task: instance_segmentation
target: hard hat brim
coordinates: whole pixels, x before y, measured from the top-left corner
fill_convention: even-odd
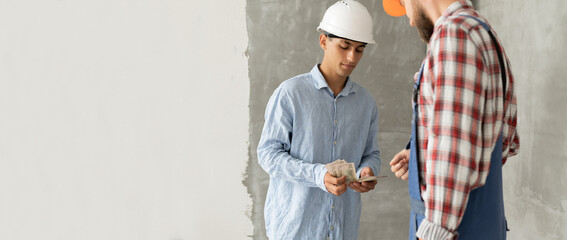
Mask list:
[[[327,32],[346,39],[351,39],[358,42],[362,42],[371,44],[375,43],[373,36],[373,22],[372,17],[365,6],[354,0],[341,0],[329,7],[325,13],[318,29],[323,30]]]
[[[391,16],[397,17],[404,16],[406,13],[406,9],[400,4],[399,0],[383,0],[383,6],[386,13]]]
[[[318,32],[325,34],[331,34],[335,36],[336,37],[358,42],[370,44],[376,44],[372,36],[357,36],[350,32],[345,31],[336,27],[337,26],[328,25],[324,23],[321,23],[321,24],[317,29]]]

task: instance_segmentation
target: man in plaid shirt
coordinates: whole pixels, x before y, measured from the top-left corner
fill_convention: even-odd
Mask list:
[[[519,149],[519,140],[516,128],[517,110],[513,78],[508,59],[495,34],[486,21],[473,7],[470,1],[462,0],[383,0],[385,12],[393,16],[402,16],[407,13],[411,26],[416,27],[422,40],[428,44],[427,54],[422,64],[422,69],[415,75],[414,100],[414,114],[412,140],[406,149],[397,154],[391,162],[391,170],[404,180],[409,178],[410,200],[412,211],[410,226],[410,239],[495,239],[505,239],[507,230],[503,204],[501,167],[508,157],[516,155]]]

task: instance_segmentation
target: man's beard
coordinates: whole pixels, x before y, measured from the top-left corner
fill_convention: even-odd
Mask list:
[[[412,0],[415,7],[414,10],[414,16],[416,16],[415,23],[415,25],[421,38],[424,42],[428,44],[433,33],[434,27],[434,26],[433,22],[429,19],[427,17],[422,9],[421,5],[416,0]]]

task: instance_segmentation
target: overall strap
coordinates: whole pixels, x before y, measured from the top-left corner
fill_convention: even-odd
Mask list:
[[[417,80],[414,84],[413,97],[413,101],[416,106],[417,104],[417,99],[419,94],[420,84],[423,75],[424,69],[424,67],[425,63],[422,63],[418,76]],[[415,117],[417,117],[416,115]],[[415,109],[414,110],[415,112]]]
[[[418,106],[419,108],[417,99],[419,94],[420,84],[424,70],[425,64],[423,63],[420,69],[419,74],[417,80],[414,85],[413,96],[413,105],[412,134],[411,139],[408,145],[410,150],[410,157],[408,165],[408,169],[409,173],[408,178],[408,186],[410,198],[410,204],[413,211],[421,215],[425,214],[424,213],[423,201],[421,197],[421,193],[419,181],[419,170],[418,161],[419,157],[418,144]]]
[[[495,49],[498,55],[499,63],[500,63],[501,75],[503,86],[503,96],[505,100],[506,98],[506,85],[507,83],[506,78],[506,74],[503,57],[501,51],[500,45],[496,39],[489,26],[484,22],[478,18],[470,15],[462,15],[464,16],[475,20],[487,31],[495,45]]]
[[[424,69],[424,64],[422,64],[416,83],[414,84],[413,99],[413,104],[412,133],[411,139],[406,149],[410,149],[410,158],[408,164],[408,188],[410,200],[411,213],[410,216],[409,233],[408,240],[417,240],[415,234],[419,226],[425,215],[425,206],[421,196],[419,176],[418,162],[417,139],[418,104],[417,103],[420,84]]]

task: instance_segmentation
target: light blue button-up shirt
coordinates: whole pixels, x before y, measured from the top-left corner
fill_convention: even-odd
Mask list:
[[[354,163],[359,177],[362,168],[370,167],[376,176],[380,168],[379,150],[377,144],[378,118],[377,107],[373,97],[359,85],[348,79],[344,88],[336,98],[316,65],[310,73],[303,74],[287,80],[276,89],[270,99],[265,112],[265,123],[257,151],[259,164],[271,176],[264,210],[267,234],[270,239],[341,239],[350,240],[358,238],[359,222],[361,211],[360,193],[349,188],[345,193],[338,197],[328,192],[324,186],[325,164],[341,159]]]

